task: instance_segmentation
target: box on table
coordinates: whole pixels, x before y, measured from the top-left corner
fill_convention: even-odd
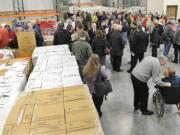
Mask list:
[[[81,130],[89,128],[93,128],[99,126],[100,126],[99,120],[97,116],[97,113],[95,109],[90,109],[88,110],[78,111],[74,112],[66,113],[66,122],[67,132],[73,132],[71,131]]]
[[[17,134],[30,135],[88,135],[104,135],[99,121],[97,113],[94,106],[90,95],[88,89],[86,85],[64,88],[44,90],[37,90],[25,93],[17,102],[10,114],[8,118],[4,127],[3,135],[13,135]]]
[[[66,135],[104,135],[103,131],[101,127],[96,127],[94,128],[90,128],[76,131],[70,132]]]
[[[78,85],[80,86],[68,87],[64,88],[64,99],[65,103],[66,101],[70,101],[84,99],[91,99],[91,96],[88,89],[86,85]]]

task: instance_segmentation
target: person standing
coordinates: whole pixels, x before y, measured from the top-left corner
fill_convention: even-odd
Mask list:
[[[154,20],[154,24],[153,22],[154,26],[153,30],[150,36],[150,40],[152,49],[152,55],[153,57],[157,57],[157,49],[159,46],[159,45],[161,38],[159,27],[158,24],[159,26],[159,22],[156,20]]]
[[[0,49],[8,47],[9,39],[9,34],[7,30],[8,29],[2,28],[0,25]]]
[[[138,25],[137,30],[134,35],[133,41],[131,49],[131,53],[132,57],[131,66],[129,70],[128,71],[130,74],[136,65],[138,60],[139,60],[140,63],[144,57],[144,53],[146,52],[149,41],[149,37],[147,33],[142,30],[142,25]]]
[[[36,24],[34,25],[33,26],[34,32],[35,30],[36,43],[38,47],[42,46],[46,45],[45,44],[42,33],[39,22],[39,20],[36,20]]]
[[[101,107],[103,103],[103,100],[104,96],[102,95],[97,95],[94,84],[97,79],[98,81],[99,76],[100,76],[104,79],[108,79],[108,74],[106,70],[105,66],[103,66],[100,64],[100,60],[98,55],[94,54],[89,58],[89,59],[83,70],[84,79],[87,84],[89,88],[90,93],[91,93],[94,104],[100,117],[102,117],[102,114]]]
[[[156,85],[161,86],[165,86],[170,87],[171,85],[170,83],[166,83],[162,82],[160,76],[161,66],[165,65],[167,62],[167,58],[164,56],[160,56],[159,58],[151,57],[153,56],[149,56],[145,58],[134,68],[133,72],[132,70],[131,78],[134,90],[134,109],[136,112],[139,108],[142,113],[142,115],[153,115],[153,112],[148,110],[148,105],[149,89],[147,84],[150,78],[152,77],[152,80]]]
[[[70,38],[71,38],[68,33],[64,28],[64,23],[62,22],[58,24],[58,28],[55,32],[54,35],[54,39],[53,44],[56,45],[69,44],[70,42]]]
[[[97,54],[99,56],[101,65],[106,65],[106,58],[105,49],[107,49],[109,45],[108,41],[104,38],[104,35],[102,31],[101,30],[97,30],[96,34],[96,38],[92,41],[91,48],[92,46],[93,53]]]
[[[90,45],[86,40],[86,33],[84,31],[80,31],[82,32],[79,32],[79,40],[73,43],[72,48],[72,53],[75,55],[79,68],[80,75],[83,81],[83,76],[82,72],[85,65],[86,65],[89,58],[92,54],[92,50]]]
[[[14,32],[9,25],[5,25],[5,27],[7,30],[9,34],[9,44],[11,48],[14,48],[15,45],[14,44],[16,36],[15,30]]]
[[[133,41],[135,32],[136,32],[137,28],[137,24],[138,23],[134,22],[131,24],[131,28],[129,36],[129,40],[130,52],[132,52]],[[132,59],[133,55],[132,57],[132,53],[131,54],[131,59],[129,63],[131,63]]]
[[[164,56],[168,57],[169,50],[170,50],[173,38],[174,34],[173,30],[172,29],[172,25],[170,21],[169,23],[167,23],[166,27],[162,35],[163,40],[164,44],[164,48],[163,55],[166,55]]]
[[[175,57],[173,62],[175,63],[179,63],[178,62],[180,59],[180,19],[178,19],[178,25],[175,33],[174,40],[174,53]]]
[[[113,71],[119,72],[123,71],[120,68],[122,60],[123,52],[124,46],[125,48],[125,43],[122,36],[120,30],[121,32],[121,26],[117,24],[115,26],[114,24],[113,32],[111,34],[109,39],[110,45],[112,52],[111,50],[112,59]]]

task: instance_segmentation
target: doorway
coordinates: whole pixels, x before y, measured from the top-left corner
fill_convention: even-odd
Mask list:
[[[177,17],[177,13],[178,7],[176,6],[167,6],[167,11],[166,12],[167,16],[171,18],[172,19],[176,19]]]

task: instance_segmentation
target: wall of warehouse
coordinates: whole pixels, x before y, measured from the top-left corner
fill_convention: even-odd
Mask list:
[[[153,13],[158,12],[160,14],[164,13],[164,0],[148,0],[147,3],[147,11]]]
[[[0,12],[3,11],[13,11],[13,5],[12,0],[0,0]]]
[[[173,6],[177,5],[177,18],[180,18],[180,0],[165,0],[164,7],[164,13],[166,13],[167,6]]]
[[[166,14],[167,6],[177,6],[177,10],[178,8],[177,13],[177,18],[180,18],[180,0],[157,0],[159,1],[155,0],[148,0],[147,7],[148,12],[152,12],[153,13],[157,12],[161,14],[164,13],[162,14]]]
[[[53,4],[54,0],[24,0],[24,6],[25,10],[50,10],[54,8]]]
[[[54,4],[55,0],[23,0],[24,4],[24,9],[27,10],[49,10],[54,9]],[[13,3],[12,1],[14,0],[0,0],[0,11],[13,11]],[[16,4],[16,9],[18,9],[17,6],[17,1]],[[19,0],[20,2],[22,1],[20,0]]]

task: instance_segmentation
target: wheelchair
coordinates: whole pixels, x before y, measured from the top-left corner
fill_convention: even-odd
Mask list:
[[[166,104],[170,105],[174,105],[174,103],[177,107],[179,113],[180,115],[180,87],[163,87],[155,86],[156,90],[157,89],[155,93],[153,95],[153,101],[155,105],[157,113],[159,117],[163,117],[164,113],[164,105]]]

